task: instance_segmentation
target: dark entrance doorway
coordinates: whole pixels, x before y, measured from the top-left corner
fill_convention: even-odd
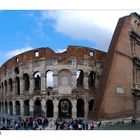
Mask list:
[[[5,112],[7,115],[8,111],[8,106],[6,101],[5,103]]]
[[[11,100],[9,103],[9,105],[10,115],[13,115],[13,104]]]
[[[53,117],[53,104],[52,100],[48,100],[46,104],[47,110],[47,117]]]
[[[36,117],[40,117],[41,115],[41,111],[42,107],[41,109],[41,103],[39,99],[37,99],[34,103],[34,116]]]
[[[92,98],[89,102],[89,112],[93,110],[92,109],[94,104],[94,100]]]
[[[25,116],[29,116],[30,115],[29,106],[29,100],[25,100],[24,103],[24,114]]]
[[[77,117],[84,117],[84,100],[82,99],[77,99]]]
[[[71,109],[72,107],[71,106],[71,102],[67,99],[62,99],[61,101],[60,99],[59,106],[59,118],[71,118],[71,111],[72,113]]]
[[[16,115],[20,115],[20,102],[18,101],[17,100],[15,104],[16,110]]]

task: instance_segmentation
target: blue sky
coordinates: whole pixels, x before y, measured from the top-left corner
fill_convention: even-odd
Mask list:
[[[84,11],[78,10],[45,10],[47,11],[41,10],[1,10],[0,13],[0,57],[1,55],[0,62],[0,66],[7,60],[17,54],[31,49],[43,47],[49,47],[55,51],[58,52],[65,50],[69,45],[76,45],[85,46],[98,49],[100,50],[107,51],[111,40],[112,35],[116,26],[118,19],[123,16],[128,15],[132,12],[136,12],[132,10],[121,11],[117,10],[116,11],[106,10],[82,10]]]

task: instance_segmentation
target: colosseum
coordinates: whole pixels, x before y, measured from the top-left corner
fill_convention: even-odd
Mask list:
[[[131,13],[130,15],[120,18],[117,25],[114,33],[107,53],[96,49],[79,46],[68,46],[67,50],[61,53],[56,53],[49,48],[38,48],[15,56],[2,65],[0,69],[0,113],[5,114],[21,116],[39,116],[61,118],[79,118],[97,120],[113,119],[131,117],[140,117],[140,16],[136,13]]]
[[[16,56],[15,56],[2,65],[0,69],[0,113],[5,114],[20,116],[37,116],[61,118],[82,118],[86,119],[88,118],[93,106],[99,77],[101,73],[104,61],[106,57],[106,53],[92,48],[88,48],[80,46],[68,46],[67,50],[61,53],[56,53],[49,48],[40,48],[25,52]]]

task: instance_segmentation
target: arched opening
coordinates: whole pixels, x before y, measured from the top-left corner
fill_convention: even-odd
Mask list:
[[[34,88],[35,86],[34,90],[40,90],[41,88],[41,76],[40,72],[35,72],[34,75],[34,86],[35,84]]]
[[[49,71],[46,72],[46,88],[53,88],[53,72],[49,70]]]
[[[16,90],[16,94],[19,95],[20,95],[20,82],[19,77],[16,77],[15,80]]]
[[[20,103],[21,102],[17,101],[15,103],[15,107],[16,111],[15,109],[16,113],[15,111],[16,115],[20,115]]]
[[[82,99],[77,99],[77,117],[84,117],[84,100]]]
[[[34,51],[34,56],[37,57],[39,57],[39,51],[37,50]]]
[[[34,106],[34,117],[40,117],[41,115],[42,110],[41,105],[41,103],[39,99],[37,99],[36,101],[35,99]]]
[[[91,88],[95,87],[95,85],[96,73],[93,71],[91,71],[88,77],[88,80],[89,88]]]
[[[26,73],[24,74],[23,75],[24,87],[24,91],[29,91],[30,82],[29,77],[30,76]]]
[[[19,74],[19,68],[17,67],[15,67],[14,72],[15,70],[15,74]]]
[[[10,115],[13,115],[13,104],[11,100],[9,103],[9,107]]]
[[[72,106],[70,100],[66,99],[63,99],[59,101],[59,118],[71,118],[72,112]]]
[[[12,91],[13,89],[13,85],[11,77],[9,80],[9,91]]]
[[[83,86],[84,74],[85,73],[81,70],[79,70],[76,72],[77,82],[77,87],[82,86]]]
[[[8,111],[8,106],[6,101],[5,103],[5,112],[7,115]]]
[[[7,83],[6,79],[4,83],[5,87],[5,95],[7,95]]]
[[[29,116],[30,115],[29,104],[29,100],[25,100],[24,103],[24,114],[25,116]]]
[[[48,100],[46,103],[46,107],[47,111],[46,110],[47,114],[47,117],[53,117],[53,104],[52,100]]]
[[[89,113],[93,110],[92,109],[94,104],[94,100],[92,98],[89,102],[89,107],[88,105]]]

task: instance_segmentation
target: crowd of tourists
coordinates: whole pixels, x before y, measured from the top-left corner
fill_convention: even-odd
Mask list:
[[[101,122],[90,121],[86,122],[82,120],[84,119],[62,119],[56,118],[58,119],[51,118],[33,117],[22,118],[20,117],[16,118],[0,117],[0,129],[3,130],[93,130],[94,128],[99,127],[101,126]]]

